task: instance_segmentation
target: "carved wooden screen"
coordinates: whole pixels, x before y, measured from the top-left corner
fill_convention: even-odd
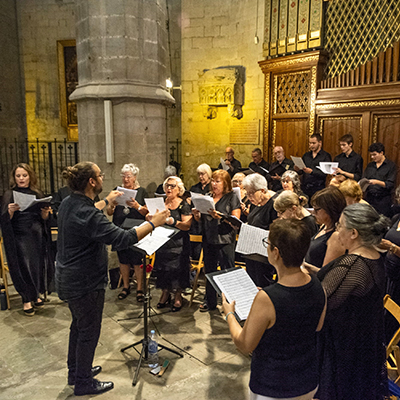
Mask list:
[[[262,61],[260,66],[265,76],[265,107],[264,130],[264,154],[272,161],[272,150],[274,146],[279,145],[283,147],[287,157],[293,156],[302,156],[308,149],[308,137],[315,132],[315,103],[316,91],[319,84],[326,57],[324,53],[316,51],[303,54]]]

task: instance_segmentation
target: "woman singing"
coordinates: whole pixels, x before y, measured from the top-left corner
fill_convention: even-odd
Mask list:
[[[234,267],[235,255],[236,232],[231,225],[224,220],[224,216],[231,215],[240,218],[241,207],[239,199],[232,190],[231,179],[227,171],[221,170],[213,171],[211,185],[211,191],[216,210],[210,210],[208,215],[202,214],[196,209],[192,210],[194,217],[198,222],[201,218],[202,224],[204,261],[205,273],[213,272],[217,270],[218,264],[224,269]],[[200,307],[200,311],[204,312],[216,309],[217,303],[217,299],[216,292],[207,280],[206,287],[205,301]]]
[[[49,217],[50,207],[39,208],[35,206],[22,211],[14,198],[14,192],[36,196],[36,198],[44,198],[43,193],[36,187],[37,179],[34,171],[28,164],[20,163],[13,168],[10,178],[11,190],[6,191],[3,197],[1,216],[1,223],[5,249],[11,277],[15,287],[22,298],[24,314],[28,316],[33,316],[36,308],[44,308],[44,303],[39,296],[40,293],[45,293],[47,284],[51,281],[54,269],[54,262],[51,252],[51,236],[49,227],[46,223]]]

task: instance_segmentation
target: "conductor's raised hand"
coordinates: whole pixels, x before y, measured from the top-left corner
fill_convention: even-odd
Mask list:
[[[157,210],[157,211],[154,215],[150,216],[149,216],[151,221],[154,225],[155,227],[160,226],[165,224],[168,217],[169,218],[170,217],[170,213],[169,209],[166,209],[162,211],[161,212]]]
[[[121,196],[122,196],[123,193],[116,190],[112,190],[106,197],[109,203],[110,204],[115,206],[117,203],[116,204],[116,199]]]
[[[233,303],[228,303],[226,299],[226,297],[223,292],[222,295],[222,303],[224,314],[226,315],[230,312],[235,312],[235,301],[231,302]]]

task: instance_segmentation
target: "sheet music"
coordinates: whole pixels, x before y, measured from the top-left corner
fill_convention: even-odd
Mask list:
[[[263,239],[268,238],[269,234],[269,231],[246,224],[242,224],[241,227],[237,244],[235,251],[242,254],[259,254],[268,257],[267,248],[263,244]]]
[[[205,214],[209,214],[208,210],[213,209],[214,211],[215,207],[214,201],[211,196],[207,196],[192,192],[190,192],[191,194],[191,200],[194,206],[200,213]]]
[[[339,163],[337,162],[321,162],[320,161],[319,166],[316,167],[321,170],[323,173],[328,174],[333,174],[335,173]]]
[[[237,196],[240,202],[241,202],[241,196],[240,187],[235,187],[234,186],[233,191]]]
[[[154,193],[156,198],[159,197],[165,198],[166,196],[166,194],[164,193],[160,194],[158,193]]]
[[[302,170],[302,169],[306,168],[306,164],[305,166],[303,159],[301,157],[297,157],[291,156],[291,158],[295,165],[296,166],[300,169]]]
[[[133,246],[145,251],[149,255],[153,254],[156,251],[166,243],[174,233],[174,231],[170,229],[165,228],[161,226],[154,228],[152,233],[146,236]],[[140,225],[141,226],[144,224]]]
[[[370,185],[370,183],[368,179],[366,178],[362,178],[358,183],[360,186],[363,192],[367,191],[366,190]]]
[[[270,172],[266,169],[260,166],[258,166],[260,169],[267,173],[268,173]]]
[[[241,321],[247,319],[254,299],[258,292],[258,289],[250,277],[244,269],[240,268],[237,268],[233,271],[214,276],[214,281],[225,295],[229,303],[236,302],[235,307],[235,311]]]
[[[134,190],[128,189],[118,186],[116,190],[123,193],[123,195],[116,198],[116,201],[118,205],[127,206],[127,201],[131,202],[131,199],[135,200],[137,194],[137,190]]]
[[[41,203],[48,203],[52,200],[52,196],[44,197],[46,198],[36,199],[36,195],[26,194],[17,191],[13,191],[14,202],[18,204],[20,207],[20,211],[23,211],[36,204]]]
[[[166,210],[164,200],[162,197],[158,197],[156,198],[146,198],[144,199],[147,207],[149,211],[149,214],[153,215],[157,212],[157,208],[160,211]]]
[[[229,170],[229,166],[227,165],[226,165],[225,161],[221,156],[220,161],[220,163],[222,167],[223,170],[227,171]]]

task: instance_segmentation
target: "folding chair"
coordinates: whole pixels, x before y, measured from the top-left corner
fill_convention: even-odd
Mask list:
[[[198,287],[198,281],[201,270],[202,269],[204,265],[203,258],[203,249],[202,247],[200,255],[199,260],[191,260],[191,271],[197,270],[196,271],[196,273],[195,278],[193,284],[191,296],[190,298],[189,307],[191,307],[195,293],[195,292]],[[200,243],[202,242],[202,236],[200,235],[190,235],[190,240],[191,242]]]
[[[395,333],[386,348],[387,366],[388,373],[392,372],[397,377],[393,380],[396,385],[400,379],[400,352],[398,344],[400,340],[400,327]],[[384,297],[384,305],[385,309],[391,313],[396,319],[400,324],[400,308],[391,298],[389,294]]]

